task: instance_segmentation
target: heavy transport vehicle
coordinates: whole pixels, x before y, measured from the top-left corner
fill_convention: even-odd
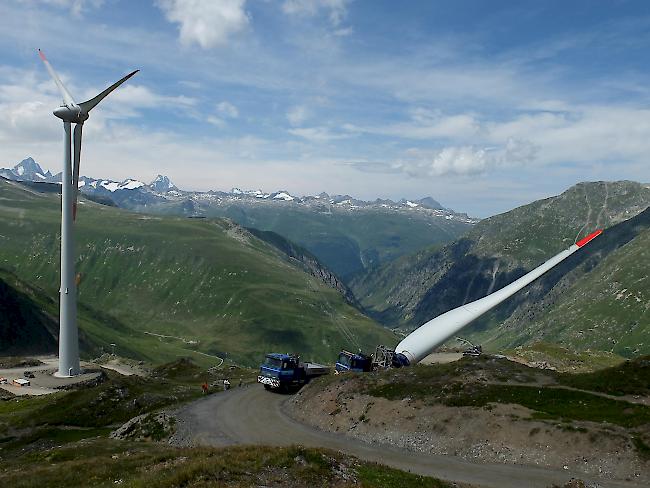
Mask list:
[[[266,389],[271,390],[288,392],[297,390],[314,378],[320,376],[330,373],[330,368],[324,365],[310,362],[301,362],[300,356],[293,354],[270,353],[266,354],[264,363],[260,367],[260,371],[257,381],[262,384]]]
[[[373,370],[373,357],[360,352],[355,354],[345,350],[342,350],[339,354],[335,367],[336,372],[340,373],[343,372],[368,372]]]

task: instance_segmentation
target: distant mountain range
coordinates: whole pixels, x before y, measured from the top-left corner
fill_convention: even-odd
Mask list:
[[[307,206],[335,206],[350,209],[369,208],[394,209],[398,210],[408,209],[471,224],[478,222],[479,220],[443,207],[440,203],[430,197],[410,200],[402,199],[396,202],[388,199],[377,199],[373,201],[360,200],[348,195],[329,195],[324,192],[315,196],[296,196],[285,190],[268,193],[261,190],[243,190],[239,188],[233,188],[229,191],[212,191],[202,192],[180,190],[167,176],[159,175],[149,184],[133,179],[127,179],[121,182],[108,179],[97,179],[81,175],[79,182],[79,188],[82,193],[92,196],[110,197],[118,206],[127,208],[192,200],[199,205],[227,204],[235,201],[285,203],[301,204]],[[45,171],[33,158],[28,157],[11,168],[0,168],[0,176],[16,181],[61,183],[61,173],[52,174],[49,170]],[[194,213],[200,214],[200,209],[194,208]]]
[[[187,217],[226,217],[245,227],[274,232],[305,248],[329,269],[346,282],[356,274],[378,266],[398,257],[432,245],[446,244],[458,238],[480,220],[445,208],[433,198],[394,201],[386,199],[363,201],[348,195],[329,195],[325,192],[315,196],[296,196],[285,190],[268,193],[261,190],[245,190],[234,188],[228,192],[220,191],[195,192],[181,190],[164,175],[158,175],[150,184],[130,178],[120,182],[83,176],[79,183],[81,194],[94,201],[148,214],[175,215]],[[0,170],[0,176],[38,186],[47,183],[60,183],[61,175],[46,171],[30,157],[11,168]]]

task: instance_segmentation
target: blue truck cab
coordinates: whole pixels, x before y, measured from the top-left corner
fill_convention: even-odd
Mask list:
[[[302,363],[299,356],[290,354],[274,353],[266,354],[264,363],[260,367],[260,372],[258,376],[258,382],[264,385],[265,389],[286,391],[299,388],[305,384],[314,377],[329,373],[329,368],[323,365],[312,363]]]
[[[367,372],[372,371],[372,357],[361,353],[356,354],[343,350],[339,355],[335,366],[336,372]]]

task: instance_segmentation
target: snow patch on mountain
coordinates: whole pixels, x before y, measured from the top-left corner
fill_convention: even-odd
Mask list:
[[[291,201],[295,200],[295,198],[285,191],[280,191],[273,196],[273,199],[278,200]]]
[[[144,183],[140,181],[131,179],[126,179],[119,187],[119,189],[133,190],[145,186],[145,183]]]
[[[312,206],[322,211],[324,204],[328,206],[334,205],[342,211],[349,212],[372,208],[380,208],[386,211],[401,211],[425,213],[434,217],[443,217],[448,220],[457,220],[468,223],[475,223],[479,220],[443,207],[440,203],[430,197],[414,200],[401,199],[397,202],[389,199],[377,199],[373,201],[358,200],[349,195],[330,195],[324,192],[314,196],[295,196],[286,190],[268,193],[260,189],[254,190],[244,190],[235,187],[229,192],[218,191],[198,192],[183,191],[174,185],[167,176],[159,175],[149,184],[130,178],[120,182],[104,179],[97,179],[81,176],[79,180],[79,187],[84,194],[111,198],[116,205],[131,208],[145,207],[149,205],[176,202],[187,202],[183,205],[194,205],[192,199],[207,205],[215,204],[222,205],[239,202],[256,202],[260,205],[299,205],[308,207]],[[13,180],[57,183],[61,182],[61,172],[54,175],[49,171],[45,172],[32,158],[26,158],[12,169],[0,168],[0,176]],[[200,213],[200,208],[187,208],[187,213]]]

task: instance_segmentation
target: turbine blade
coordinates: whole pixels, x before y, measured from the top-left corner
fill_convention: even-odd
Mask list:
[[[108,95],[117,88],[123,83],[136,74],[140,70],[135,70],[118,81],[109,87],[93,98],[87,101],[80,103],[79,105],[84,113],[87,113],[91,110],[98,104]]]
[[[42,51],[38,49],[39,56],[45,65],[49,73],[55,82],[63,99],[64,104],[68,107],[71,108],[75,107],[76,105],[71,95],[61,81],[57,74],[52,67]]]
[[[73,197],[73,221],[76,221],[77,205],[79,191],[78,188],[81,147],[83,123],[79,123],[75,125],[74,134],[74,148],[73,171],[73,176],[72,185],[74,194]]]
[[[411,333],[396,346],[395,352],[402,355],[405,361],[401,364],[413,364],[417,363],[428,355],[437,347],[453,336],[473,321],[531,283],[602,233],[602,230],[597,230],[582,240],[556,255],[518,279],[498,290],[484,297],[451,310],[440,315],[427,322]]]

